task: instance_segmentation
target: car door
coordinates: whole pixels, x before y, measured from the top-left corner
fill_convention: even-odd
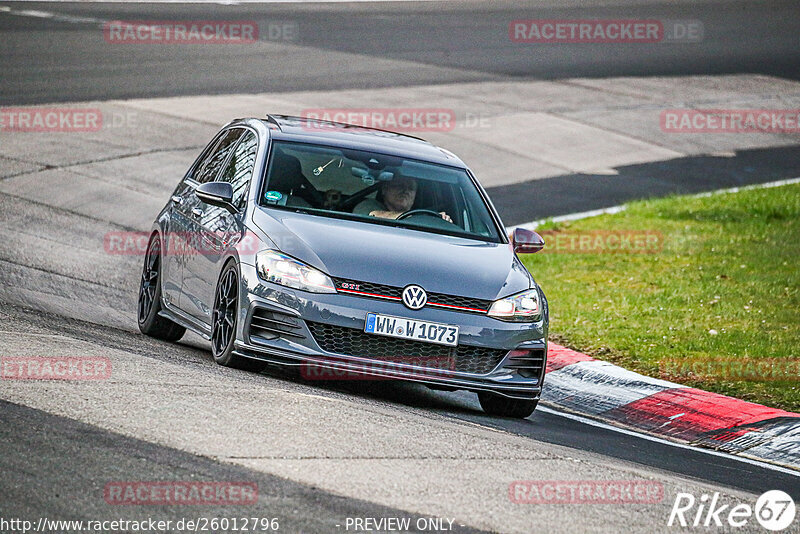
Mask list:
[[[193,253],[186,258],[181,299],[184,311],[206,324],[210,324],[213,301],[213,289],[216,284],[216,276],[219,268],[218,264],[231,238],[227,235],[233,216],[225,209],[206,204],[193,194],[188,204],[191,214]],[[217,149],[204,170],[197,177],[197,186],[207,182],[218,180],[228,172],[229,163],[234,161],[233,155],[238,146],[237,142],[246,130],[240,127],[230,129],[227,136],[222,139]]]
[[[226,257],[229,249],[238,245],[245,236],[245,227],[244,220],[247,196],[254,172],[255,161],[258,150],[258,138],[254,131],[247,130],[242,136],[217,180],[231,183],[233,191],[232,203],[238,211],[234,214],[224,208],[203,204],[203,214],[200,219],[200,236],[203,241],[204,254],[197,256],[190,261],[194,275],[191,280],[197,283],[197,287],[193,289],[203,304],[200,308],[204,311],[203,321],[210,324],[218,276],[222,267],[221,263]]]
[[[196,197],[195,190],[199,185],[216,180],[244,129],[236,127],[224,131],[220,139],[202,165],[198,167],[190,184],[191,190],[180,207],[186,227],[186,237],[187,249],[183,259],[184,264],[180,300],[180,308],[189,315],[202,321],[210,313],[202,290],[204,283],[198,276],[202,262],[210,260],[206,256],[215,252],[209,248],[206,237],[203,232],[204,218],[208,216],[207,210],[209,206]]]
[[[162,293],[164,301],[169,305],[180,309],[185,264],[193,245],[189,240],[191,236],[192,216],[190,207],[196,186],[195,176],[206,167],[217,146],[228,132],[220,132],[206,147],[190,168],[171,196],[169,215],[164,228],[162,254]]]

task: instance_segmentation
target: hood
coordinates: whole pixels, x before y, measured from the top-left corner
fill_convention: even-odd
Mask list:
[[[490,300],[494,300],[528,289],[532,282],[531,276],[513,252],[509,244],[486,242],[381,225],[285,211],[256,208],[253,213],[254,224],[269,237],[281,251],[323,271],[333,277],[403,287],[409,284],[418,284],[427,291]]]

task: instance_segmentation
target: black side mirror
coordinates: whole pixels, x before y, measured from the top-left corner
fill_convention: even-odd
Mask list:
[[[208,204],[220,207],[227,209],[230,213],[234,214],[239,210],[232,204],[233,194],[233,189],[231,184],[227,182],[207,182],[199,186],[195,191],[195,195],[202,201]]]
[[[541,235],[534,231],[521,228],[516,228],[511,237],[512,244],[514,251],[521,254],[526,253],[535,253],[540,251],[544,247],[545,243]]]

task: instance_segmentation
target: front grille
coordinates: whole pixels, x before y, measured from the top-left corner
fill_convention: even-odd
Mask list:
[[[492,303],[492,301],[459,296],[436,293],[429,293],[428,296],[429,302],[450,306],[464,307],[474,309],[484,313],[488,311]]]
[[[400,339],[366,333],[357,329],[307,321],[308,326],[315,340],[322,349],[327,352],[382,361],[387,361],[475,374],[486,374],[493,370],[500,362],[508,351],[504,350],[461,345],[454,347]]]
[[[341,292],[369,298],[387,298],[391,300],[399,300],[402,295],[403,288],[394,286],[339,278],[334,278],[335,287]],[[466,311],[476,313],[486,313],[493,301],[461,296],[428,292],[428,305],[437,306],[462,308],[458,311]]]
[[[272,311],[258,307],[254,309],[249,328],[249,334],[251,338],[258,337],[271,340],[279,337],[296,338],[303,338],[300,320],[292,315]]]
[[[381,296],[392,297],[397,299],[401,298],[403,288],[388,285],[344,279],[335,278],[334,282],[337,290],[354,290],[359,292],[377,296]]]

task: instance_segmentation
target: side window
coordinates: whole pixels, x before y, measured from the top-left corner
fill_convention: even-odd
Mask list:
[[[233,203],[238,209],[242,209],[246,203],[246,198],[254,168],[258,144],[256,135],[253,132],[247,131],[235,149],[228,165],[218,180],[231,183],[233,188]]]
[[[199,164],[193,178],[198,182],[202,184],[214,180],[219,172],[220,169],[242,132],[242,128],[235,128],[226,133],[213,149],[205,160]]]

